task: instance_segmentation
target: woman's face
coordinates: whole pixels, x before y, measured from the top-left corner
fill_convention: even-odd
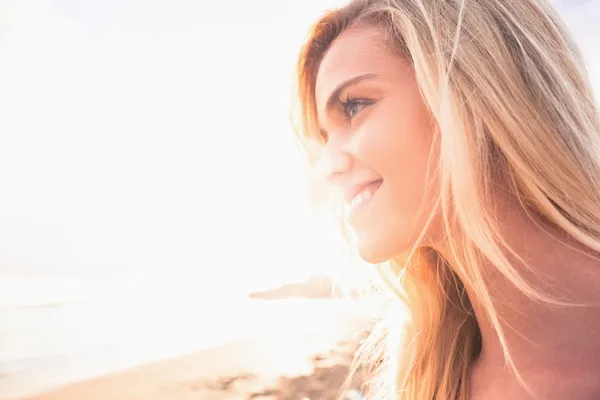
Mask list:
[[[431,213],[439,190],[435,175],[438,159],[433,147],[435,123],[422,99],[411,63],[385,43],[383,34],[376,28],[356,27],[346,31],[333,42],[323,59],[318,71],[316,85],[316,103],[319,123],[328,141],[319,164],[328,182],[340,188],[348,206],[348,222],[356,233],[359,255],[368,262],[375,263],[386,261],[404,252],[413,245],[424,228]],[[426,241],[435,240],[440,231],[438,218],[434,218],[426,232]]]

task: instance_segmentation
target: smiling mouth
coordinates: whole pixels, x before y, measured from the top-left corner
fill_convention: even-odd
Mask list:
[[[349,201],[350,213],[353,214],[360,208],[361,208],[369,202],[382,185],[383,180],[378,180],[373,182],[372,182],[367,185]]]

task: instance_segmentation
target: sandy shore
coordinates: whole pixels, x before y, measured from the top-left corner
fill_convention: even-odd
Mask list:
[[[243,340],[211,348],[189,355],[155,363],[121,373],[72,385],[28,400],[182,400],[192,399],[196,400],[297,399],[332,400],[336,398],[346,378],[353,355],[368,327],[364,318],[343,317],[326,325],[316,326],[301,333],[291,334],[284,337],[280,334]],[[354,378],[350,387],[358,389],[365,378],[361,370]]]

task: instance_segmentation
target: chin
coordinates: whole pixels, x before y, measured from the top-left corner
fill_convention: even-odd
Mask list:
[[[359,248],[358,252],[361,259],[365,262],[369,264],[373,264],[374,265],[383,263],[388,261],[392,258],[387,258],[376,253],[365,251]]]
[[[389,248],[392,246],[386,246],[385,241],[375,240],[373,236],[368,238],[358,236],[357,250],[358,254],[362,260],[370,264],[378,264],[386,262],[396,257],[399,253],[395,249]]]
[[[364,230],[355,234],[357,252],[361,259],[370,264],[379,264],[387,262],[405,254],[411,249],[415,242],[416,238],[412,237],[403,237],[402,232],[395,233],[388,231],[379,232],[371,230]]]

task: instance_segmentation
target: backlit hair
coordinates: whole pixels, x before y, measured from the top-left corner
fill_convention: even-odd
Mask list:
[[[315,105],[315,83],[320,63],[333,41],[347,29],[357,26],[373,26],[381,29],[387,41],[412,63],[423,99],[437,123],[437,149],[440,161],[439,176],[441,184],[437,206],[442,215],[453,264],[417,242],[408,260],[426,265],[412,266],[399,258],[380,268],[386,290],[409,309],[410,319],[402,328],[390,323],[384,342],[386,347],[378,374],[384,384],[372,386],[371,398],[413,400],[466,400],[470,370],[481,345],[479,326],[463,287],[472,287],[498,335],[509,367],[520,378],[506,343],[504,329],[493,304],[488,285],[479,267],[483,261],[490,263],[523,293],[533,299],[555,305],[563,304],[544,293],[522,277],[506,256],[519,258],[503,236],[493,210],[492,184],[500,173],[507,185],[505,191],[520,201],[521,207],[532,219],[541,217],[548,223],[563,230],[590,249],[600,251],[600,128],[598,112],[579,50],[548,0],[354,0],[345,7],[328,12],[314,25],[302,50],[297,65],[300,130],[306,144],[320,140]]]

